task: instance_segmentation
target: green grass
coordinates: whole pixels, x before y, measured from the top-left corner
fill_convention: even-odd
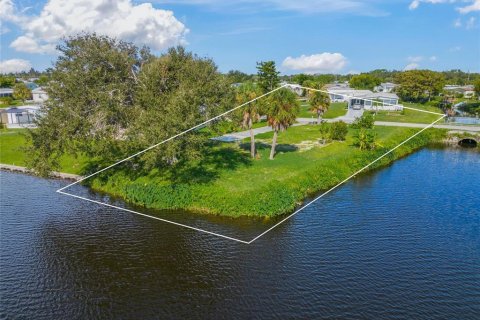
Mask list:
[[[393,111],[378,111],[375,117],[375,121],[399,122],[412,123],[431,123],[441,117],[440,115],[432,114],[409,109],[405,109],[401,112]],[[417,109],[439,113],[444,113],[439,108],[426,105],[410,103],[403,103],[404,106]]]
[[[25,166],[25,154],[24,147],[26,146],[25,129],[2,129],[0,132],[0,163],[21,166]],[[75,158],[74,157],[65,155],[60,159],[61,172],[76,174],[81,174],[87,162],[87,159],[83,157]]]
[[[153,170],[147,173],[120,169],[106,172],[90,183],[92,187],[124,198],[128,201],[146,207],[160,209],[180,209],[232,216],[273,216],[290,212],[308,196],[331,187],[380,156],[412,135],[420,129],[393,127],[375,127],[379,138],[379,147],[372,151],[361,151],[353,145],[356,130],[350,129],[346,141],[334,142],[324,145],[318,144],[318,125],[292,127],[285,132],[280,133],[278,151],[274,161],[267,159],[270,149],[268,145],[272,137],[272,133],[257,135],[259,159],[251,160],[248,155],[248,141],[243,145],[220,143],[213,144],[203,159],[173,170]],[[429,130],[416,137],[376,163],[371,168],[385,165],[443,136],[444,130]]]
[[[321,118],[330,119],[345,115],[347,111],[346,104],[347,103],[342,103],[336,102],[331,104],[329,108]],[[315,120],[317,117],[316,113],[311,112],[309,104],[305,102],[301,104],[300,115],[299,113],[298,117],[305,118],[312,118],[312,116]]]

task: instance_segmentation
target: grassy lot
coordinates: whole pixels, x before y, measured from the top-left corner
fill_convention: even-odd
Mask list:
[[[25,166],[25,153],[23,149],[26,144],[25,133],[26,129],[2,129],[0,132],[0,163],[21,166]],[[85,164],[86,164],[86,158],[80,158],[76,159],[71,156],[62,156],[60,163],[61,167],[60,171],[66,173],[81,174]]]
[[[327,111],[321,118],[330,119],[345,115],[347,111],[346,107],[346,103],[342,103],[336,102],[337,103],[332,103]],[[300,113],[298,117],[305,118],[310,118],[312,117],[316,119],[317,115],[314,113],[310,111],[310,106],[306,103],[302,103],[301,105],[301,109]]]
[[[404,110],[400,112],[390,111],[380,111],[376,114],[375,119],[377,121],[402,122],[411,123],[431,123],[440,117],[440,115],[432,114],[427,113],[408,109],[404,109]],[[404,106],[417,109],[440,113],[444,113],[438,108],[434,107],[420,104],[408,103],[403,103]]]
[[[94,189],[105,191],[122,197],[130,202],[150,208],[165,209],[183,209],[232,216],[248,215],[253,216],[272,216],[289,212],[306,197],[336,184],[415,133],[419,129],[394,127],[377,127],[379,147],[372,151],[361,151],[353,145],[355,130],[350,128],[346,141],[330,143],[322,146],[318,141],[318,125],[292,127],[279,135],[278,152],[274,161],[268,159],[269,144],[273,133],[258,135],[258,159],[252,160],[248,155],[248,141],[240,145],[233,143],[213,143],[203,159],[196,162],[192,162],[176,169],[153,170],[149,172],[132,171],[132,169],[120,168],[101,175],[90,182]],[[416,137],[375,164],[372,168],[387,164],[443,136],[444,132],[439,130],[429,130]]]

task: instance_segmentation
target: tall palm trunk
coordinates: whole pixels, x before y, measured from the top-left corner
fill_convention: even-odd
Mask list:
[[[249,122],[250,137],[251,141],[251,149],[250,147],[251,157],[254,158],[255,158],[255,140],[252,126],[253,126],[252,120],[250,117]]]
[[[317,124],[320,124],[321,122],[321,117],[322,113],[319,111],[317,111]]]
[[[275,128],[272,142],[271,150],[269,159],[272,160],[274,159],[276,144],[277,142],[278,130],[279,129]]]

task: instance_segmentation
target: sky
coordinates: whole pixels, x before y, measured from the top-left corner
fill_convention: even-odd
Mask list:
[[[480,0],[262,0],[240,0],[236,1],[210,0],[0,0],[0,73],[17,72],[33,68],[41,70],[51,67],[58,54],[55,48],[62,38],[84,32],[94,32],[149,46],[155,54],[162,54],[169,46],[182,45],[200,56],[212,58],[222,72],[237,70],[255,74],[257,61],[274,60],[282,74],[307,73],[358,73],[377,69],[400,70],[421,69],[444,70],[459,69],[471,72],[480,72]]]

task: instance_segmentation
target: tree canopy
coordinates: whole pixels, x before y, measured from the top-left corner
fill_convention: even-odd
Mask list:
[[[276,66],[274,61],[265,61],[257,63],[257,71],[258,69],[257,77],[258,75],[257,83],[264,93],[268,92],[276,88],[280,82],[279,76],[279,72],[276,70]]]
[[[13,88],[13,97],[16,99],[24,101],[30,98],[31,96],[31,90],[22,82],[18,82],[20,83],[15,84]]]
[[[411,70],[396,74],[396,81],[399,85],[396,91],[402,100],[406,101],[423,102],[429,100],[434,96],[442,92],[445,82],[445,77],[440,73],[428,70]]]
[[[165,54],[159,57],[152,56],[147,48],[139,48],[130,43],[94,34],[83,34],[65,40],[58,48],[60,55],[51,71],[49,84],[46,89],[50,99],[46,102],[41,116],[37,120],[38,128],[29,132],[30,145],[28,166],[45,175],[51,170],[58,168],[59,160],[63,154],[84,155],[104,166],[187,129],[224,110],[226,101],[232,97],[230,88],[211,60],[198,58],[180,47],[171,49]],[[195,134],[172,142],[144,154],[139,160],[148,168],[175,163],[196,153],[192,151],[202,145]]]
[[[357,89],[363,89],[372,90],[381,83],[381,79],[369,74],[361,74],[357,75],[353,75],[349,82],[350,87]]]

